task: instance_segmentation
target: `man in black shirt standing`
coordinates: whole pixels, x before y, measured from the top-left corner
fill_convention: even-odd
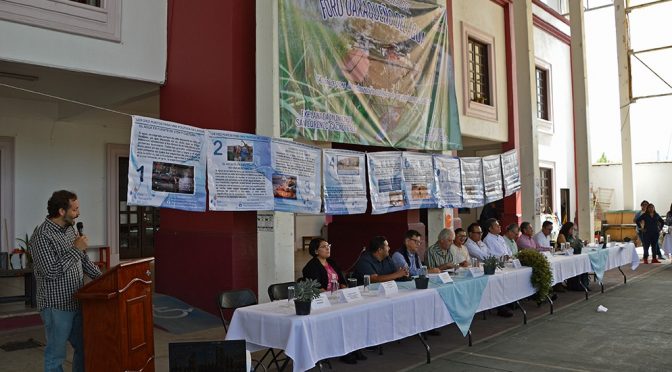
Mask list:
[[[77,233],[74,227],[75,219],[79,217],[79,204],[76,194],[63,190],[54,192],[48,202],[48,215],[45,220],[35,231],[31,237],[29,251],[33,258],[37,289],[37,302],[41,317],[44,323],[47,342],[45,350],[45,371],[62,371],[62,365],[66,355],[66,340],[74,347],[73,372],[84,371],[82,320],[78,302],[73,296],[83,285],[83,274],[95,279],[102,274],[97,266],[91,262],[85,252],[88,245],[88,238]]]

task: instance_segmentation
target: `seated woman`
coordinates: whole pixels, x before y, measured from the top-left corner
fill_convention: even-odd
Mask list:
[[[583,246],[583,243],[578,239],[574,237],[574,225],[572,222],[568,222],[563,224],[556,239],[557,248],[560,248],[560,243],[568,243],[573,250],[574,254],[581,254]],[[589,290],[590,281],[587,272],[571,278],[566,280],[568,289],[576,291],[584,291],[584,287]]]
[[[341,271],[334,261],[330,257],[330,251],[331,245],[325,239],[319,238],[314,238],[309,244],[309,254],[314,258],[307,262],[302,271],[303,277],[317,280],[320,283],[322,291],[331,291],[332,283],[338,282],[338,287],[333,290],[347,287],[347,283]]]

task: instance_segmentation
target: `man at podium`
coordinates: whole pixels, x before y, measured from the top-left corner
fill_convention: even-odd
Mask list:
[[[85,252],[88,245],[87,237],[77,232],[74,227],[75,219],[79,217],[79,204],[76,194],[65,190],[53,192],[47,206],[48,214],[45,220],[34,232],[30,240],[29,251],[33,258],[37,290],[37,304],[44,324],[47,343],[45,351],[44,371],[63,371],[62,366],[66,356],[66,340],[74,347],[73,371],[84,371],[84,360],[82,322],[79,304],[73,295],[84,285],[83,276],[85,274],[93,279],[100,276],[101,272],[96,265],[91,262]]]

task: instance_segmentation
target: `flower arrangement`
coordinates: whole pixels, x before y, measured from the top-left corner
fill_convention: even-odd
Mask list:
[[[537,289],[536,299],[538,303],[541,303],[547,296],[550,293],[552,284],[552,274],[549,262],[540,252],[532,249],[525,249],[518,252],[518,258],[523,266],[527,266],[532,268],[531,284]]]
[[[498,268],[502,268],[504,267],[504,263],[497,257],[492,255],[487,257],[483,260],[483,264],[484,272],[486,275],[490,275],[494,274],[495,270]]]

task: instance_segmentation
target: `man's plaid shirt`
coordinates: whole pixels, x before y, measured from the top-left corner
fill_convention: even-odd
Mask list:
[[[40,310],[47,308],[53,308],[66,311],[75,311],[79,309],[79,303],[73,296],[83,285],[83,274],[85,273],[92,278],[96,278],[102,274],[97,266],[91,262],[85,253],[74,247],[77,235],[73,226],[62,227],[47,218],[36,230],[31,237],[29,251],[32,255],[37,286],[37,304]]]

